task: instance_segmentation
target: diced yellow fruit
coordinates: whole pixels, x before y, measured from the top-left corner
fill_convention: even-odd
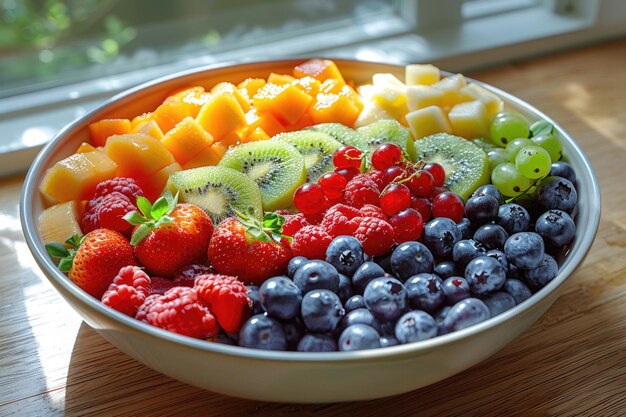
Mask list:
[[[227,148],[228,148],[239,145],[239,144],[244,143],[243,142],[240,135],[239,134],[235,132],[231,132],[220,140],[219,143],[223,146]]]
[[[443,92],[443,101],[442,106],[450,108],[454,105],[467,100],[463,99],[460,93],[461,88],[465,87],[468,84],[462,74],[456,74],[451,76],[447,77],[432,85],[432,87],[439,89]]]
[[[330,78],[338,79],[345,83],[343,76],[334,62],[330,60],[312,59],[295,67],[292,74],[297,78],[301,78],[306,76],[310,76],[322,82]]]
[[[147,112],[135,117],[131,121],[131,128],[134,129],[139,125],[141,125],[149,121],[154,120],[152,112]]]
[[[279,85],[268,83],[254,96],[253,102],[259,114],[270,113],[275,117],[283,124],[288,125],[292,125],[303,116],[307,109],[313,98],[297,87],[293,85]]]
[[[351,128],[359,115],[359,110],[347,95],[335,94],[320,94],[316,95],[316,103],[308,110],[314,124],[325,123],[340,123]]]
[[[151,175],[168,165],[175,162],[173,155],[167,150],[160,140],[144,134],[127,134],[125,135],[115,135],[108,138],[105,148],[106,154],[117,163],[118,167],[117,175],[123,177],[130,177],[136,179],[140,179]]]
[[[388,119],[395,119],[390,115],[386,111],[373,101],[368,101],[370,102],[366,102],[359,116],[355,122],[353,127],[356,128],[368,125],[375,122],[379,120]]]
[[[410,131],[414,138],[417,139],[437,133],[443,132],[452,133],[452,128],[445,114],[439,106],[430,106],[408,113],[406,116]]]
[[[171,129],[178,123],[186,117],[195,117],[206,102],[210,99],[210,95],[206,94],[203,87],[197,86],[178,91],[174,94],[167,97],[163,103],[153,112],[153,117],[163,132],[167,132]]]
[[[211,145],[215,139],[207,132],[192,118],[189,117],[184,119],[166,134],[161,141],[166,148],[170,151],[178,163],[184,164],[207,147]]]
[[[149,121],[139,124],[133,128],[132,133],[136,133],[145,134],[153,137],[157,139],[162,139],[164,136],[158,124],[153,120],[149,120]]]
[[[288,84],[294,81],[296,78],[292,76],[285,74],[270,73],[270,74],[267,79],[268,84],[269,83],[273,83],[279,85]]]
[[[96,150],[96,148],[90,144],[86,142],[83,142],[77,149],[75,153],[84,153],[94,151]]]
[[[248,78],[236,86],[241,90],[245,90],[247,98],[251,101],[254,95],[266,84],[266,80],[259,78]]]
[[[267,113],[259,115],[254,107],[246,113],[246,121],[248,125],[246,129],[248,131],[252,131],[256,129],[256,128],[260,128],[264,131],[271,136],[273,136],[283,131],[283,126],[271,113]]]
[[[44,243],[56,242],[63,243],[69,238],[74,235],[82,236],[82,232],[80,226],[80,219],[78,206],[77,202],[73,200],[55,205],[44,210],[39,217],[39,227]]]
[[[430,64],[412,64],[405,67],[405,81],[407,85],[431,85],[439,81],[440,81],[440,69]]]
[[[229,94],[220,94],[222,95],[213,96],[211,100],[205,104],[197,115],[196,120],[215,140],[219,140],[230,133],[246,126],[245,113],[233,95]]]
[[[116,134],[125,134],[131,132],[131,121],[127,119],[102,119],[89,125],[89,129],[91,138],[91,143],[96,146],[103,146],[109,136]]]
[[[395,119],[406,126],[406,120],[405,115],[408,113],[407,98],[405,94],[399,94],[395,95],[392,91],[387,90],[380,93],[384,95],[375,94],[372,101],[375,103],[394,119]]]
[[[394,90],[404,93],[406,88],[406,84],[401,81],[396,77],[392,74],[388,73],[377,73],[372,76],[372,84],[376,87],[385,88]]]
[[[442,106],[443,104],[444,94],[442,90],[430,86],[422,85],[415,85],[407,87],[407,104],[409,111],[412,111],[431,106]]]
[[[455,135],[470,139],[481,137],[486,137],[488,133],[488,119],[486,107],[481,101],[476,100],[468,102],[460,103],[454,106],[448,114],[448,118],[453,129]]]
[[[372,100],[372,98],[376,92],[378,90],[371,84],[365,84],[358,87],[357,90],[359,94],[364,102],[368,102]]]
[[[215,143],[204,150],[197,155],[189,161],[183,166],[183,169],[187,169],[205,166],[212,166],[217,165],[227,151],[227,147],[226,147],[220,143]]]
[[[271,138],[271,136],[266,133],[261,127],[257,127],[251,131],[247,131],[245,137],[243,138],[244,142],[252,142],[262,140],[267,140]]]
[[[215,95],[226,94],[232,94],[236,99],[244,112],[247,112],[250,108],[250,103],[249,99],[246,94],[244,95],[234,84],[226,82],[222,82],[214,86],[211,90],[211,94]]]
[[[161,169],[148,177],[145,177],[137,180],[137,183],[142,190],[145,196],[149,201],[153,202],[161,195],[170,175],[182,169],[181,165],[174,161],[173,163]]]
[[[475,100],[481,101],[486,106],[487,117],[491,117],[497,113],[503,111],[503,101],[499,97],[477,84],[470,83],[464,87],[459,91],[462,98],[468,101]]]

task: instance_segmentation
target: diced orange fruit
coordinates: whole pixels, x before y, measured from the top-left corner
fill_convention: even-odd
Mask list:
[[[320,81],[310,76],[306,76],[306,77],[295,79],[291,84],[299,88],[303,91],[309,95],[313,97],[320,91],[321,85]]]
[[[82,142],[80,146],[77,149],[75,153],[84,153],[94,151],[96,150],[96,148],[90,144],[86,142]]]
[[[211,94],[215,95],[226,94],[232,94],[237,100],[243,111],[246,112],[250,109],[250,103],[249,99],[246,94],[244,95],[234,84],[226,82],[222,82],[214,86],[211,90]]]
[[[89,125],[89,129],[91,137],[91,143],[96,146],[103,146],[109,136],[117,134],[123,134],[130,133],[131,129],[131,122],[127,119],[104,119],[97,122],[92,123]]]
[[[164,136],[158,124],[153,120],[152,120],[139,124],[133,128],[132,133],[137,133],[146,134],[153,137],[157,139],[162,139]]]
[[[271,83],[279,85],[288,84],[294,81],[295,79],[294,77],[289,75],[285,74],[270,73],[270,74],[267,79],[267,83]]]
[[[163,132],[167,132],[186,117],[195,117],[205,103],[211,97],[204,92],[204,88],[199,86],[187,89],[170,96],[153,112],[153,117]]]
[[[347,86],[343,80],[336,79],[328,79],[323,82],[320,87],[318,92],[325,94],[331,94],[329,93],[339,94],[344,86]]]
[[[246,90],[248,99],[251,100],[258,91],[266,84],[266,80],[259,78],[248,78],[236,86],[241,90]]]
[[[131,131],[133,131],[137,126],[142,125],[147,122],[150,121],[154,120],[152,112],[147,112],[135,117],[131,120]]]
[[[112,178],[116,175],[117,167],[115,161],[108,157],[106,153],[96,150],[94,151],[74,154],[58,162],[47,171],[40,185],[40,191],[47,204],[55,204],[72,200],[87,200],[93,197],[97,183]]]
[[[250,142],[262,140],[266,140],[271,138],[271,136],[266,133],[261,127],[257,127],[252,130],[247,131],[245,136],[244,138],[244,142]]]
[[[310,76],[315,78],[322,82],[330,78],[333,78],[342,81],[345,85],[345,82],[341,73],[334,62],[330,60],[312,59],[299,65],[294,68],[293,73],[296,78],[301,78],[306,76]]]
[[[275,84],[268,83],[254,96],[253,102],[259,114],[266,113],[270,113],[275,117],[283,124],[292,125],[305,113],[313,98],[294,85],[287,85],[279,86]]]
[[[353,126],[356,120],[359,115],[360,111],[347,96],[338,94],[323,94],[319,93],[316,98],[316,103],[309,109],[309,113],[312,119],[314,124],[332,122],[340,123],[349,126]]]
[[[227,148],[241,144],[243,142],[240,135],[236,132],[232,132],[222,138],[219,142],[221,145]]]
[[[217,165],[227,151],[227,147],[218,142],[219,143],[215,143],[201,152],[185,164],[183,165],[183,169],[187,169],[205,166],[210,166]]]
[[[238,102],[232,94],[221,94],[214,97],[204,105],[198,114],[196,120],[217,142],[230,133],[246,126],[246,121],[244,112]]]
[[[246,113],[246,120],[248,124],[247,131],[253,130],[257,128],[262,128],[268,135],[273,136],[283,131],[283,126],[272,114],[268,113],[263,114],[259,115],[256,111],[256,109],[252,109]]]
[[[283,129],[284,131],[288,132],[301,130],[307,127],[309,127],[315,124],[312,118],[309,113],[305,113],[294,123],[289,125],[285,125]]]
[[[354,106],[355,105],[359,111],[360,113],[363,109],[364,105],[359,94],[354,90],[354,88],[348,85],[345,85],[338,94],[343,95],[350,99],[350,100]]]
[[[157,139],[144,134],[128,134],[124,135],[115,135],[110,137],[107,141],[105,148],[106,153],[111,159],[117,163],[118,169],[117,175],[123,177],[130,177],[136,179],[140,179],[151,175],[158,171],[164,167],[175,162],[174,158],[164,145]]]
[[[141,187],[145,197],[152,202],[153,202],[161,195],[166,184],[171,174],[182,169],[181,164],[174,162],[151,175],[137,180],[137,184]]]
[[[39,217],[39,227],[44,243],[56,242],[63,243],[69,238],[74,235],[82,236],[82,231],[80,227],[80,214],[78,208],[80,204],[73,200],[66,202],[57,204],[44,210]]]
[[[161,141],[172,154],[178,163],[183,164],[190,160],[204,149],[212,144],[214,140],[212,136],[207,132],[192,118],[189,117],[184,119],[166,134]]]

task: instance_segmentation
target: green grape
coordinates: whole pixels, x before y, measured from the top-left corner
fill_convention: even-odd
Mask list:
[[[527,138],[529,135],[529,121],[523,116],[516,112],[502,112],[495,115],[491,121],[490,128],[491,139],[494,144],[501,147],[505,147],[509,142],[516,138]]]
[[[509,162],[504,162],[495,167],[491,174],[492,185],[495,185],[502,194],[508,197],[515,197],[523,193],[532,185],[532,181],[520,174],[513,163]]]
[[[518,153],[515,159],[515,166],[520,173],[527,178],[532,179],[538,179],[547,176],[551,169],[551,164],[552,162],[549,153],[544,149],[539,146],[533,145],[535,146],[528,146],[521,149]]]
[[[548,134],[544,134],[533,137],[532,140],[535,144],[541,147],[546,150],[549,154],[552,161],[555,162],[561,159],[562,155],[562,147],[561,143],[556,135],[550,133]]]
[[[505,149],[501,148],[495,148],[487,151],[488,160],[489,160],[490,169],[492,170],[498,165],[502,163],[507,161]]]
[[[485,151],[495,148],[495,145],[489,141],[485,139],[481,138],[477,138],[471,141],[480,148]]]
[[[514,162],[515,158],[519,151],[521,149],[527,146],[533,146],[536,144],[529,139],[525,138],[517,138],[512,141],[505,146],[507,161]]]

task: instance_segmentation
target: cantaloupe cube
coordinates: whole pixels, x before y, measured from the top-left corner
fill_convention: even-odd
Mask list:
[[[244,137],[242,139],[245,143],[250,142],[252,142],[262,140],[267,140],[271,138],[272,137],[260,127],[257,127],[252,130],[247,130]]]
[[[394,117],[389,114],[374,101],[366,102],[357,119],[354,123],[354,128],[365,126],[375,122],[379,120],[388,119],[394,119]]]
[[[407,93],[406,91],[407,99],[407,104],[409,111],[412,111],[431,106],[442,106],[443,104],[444,94],[442,90],[424,85],[414,85],[407,87]]]
[[[104,146],[108,137],[112,135],[130,133],[131,129],[131,123],[129,119],[105,119],[92,123],[89,125],[89,129],[91,138],[91,143],[95,146]]]
[[[301,117],[292,124],[287,124],[283,126],[283,131],[288,132],[301,130],[311,126],[314,124],[312,117],[308,113],[304,113]]]
[[[309,114],[312,118],[313,124],[324,123],[340,123],[349,126],[353,126],[360,113],[359,109],[355,106],[349,97],[345,95],[335,94],[323,94],[319,93],[316,97],[316,102],[309,110]]]
[[[283,126],[271,113],[266,113],[259,115],[254,107],[247,112],[245,116],[248,125],[246,130],[250,131],[259,128],[263,129],[268,135],[273,136],[283,131]]]
[[[470,139],[481,137],[486,137],[488,133],[489,118],[487,114],[486,105],[478,100],[468,102],[460,103],[454,106],[448,114],[448,118],[452,127],[454,134],[465,138]]]
[[[178,163],[184,164],[207,147],[211,145],[215,139],[207,132],[191,117],[187,117],[180,122],[164,136],[161,140],[163,144],[172,154]]]
[[[430,106],[408,113],[406,116],[410,131],[414,138],[417,139],[437,133],[443,132],[452,133],[452,128],[445,114],[441,108],[437,106]]]
[[[345,85],[339,93],[339,95],[347,97],[351,102],[358,110],[360,113],[364,106],[363,102],[362,102],[361,98],[354,88],[349,85]]]
[[[322,83],[316,79],[307,75],[306,77],[295,79],[291,84],[299,88],[304,92],[312,97],[319,93]]]
[[[183,165],[183,169],[187,169],[205,166],[213,166],[218,164],[227,150],[227,147],[218,142],[219,143],[215,143],[201,152],[185,164]]]
[[[503,101],[499,97],[477,84],[471,83],[460,89],[460,97],[467,101],[476,100],[481,101],[486,107],[487,116],[490,117],[503,110]]]
[[[338,94],[346,84],[343,80],[333,79],[328,79],[321,83],[319,90],[319,93],[326,94]]]
[[[105,148],[106,154],[118,165],[117,176],[130,177],[136,179],[141,179],[151,175],[163,168],[175,162],[174,157],[161,142],[160,140],[144,134],[129,134],[125,135],[115,135],[110,137],[107,141]]]
[[[431,85],[439,81],[440,81],[440,69],[430,64],[412,64],[405,67],[405,81],[407,85]]]
[[[217,141],[221,140],[224,136],[245,126],[246,126],[245,114],[235,97],[230,94],[221,94],[214,97],[204,105],[196,117],[196,121]]]
[[[297,87],[291,84],[279,86],[268,82],[253,98],[253,102],[259,114],[270,113],[280,121],[283,125],[292,125],[303,116],[307,109],[313,98]]]
[[[131,132],[134,133],[133,130],[138,127],[137,126],[145,124],[146,122],[154,120],[152,112],[148,112],[142,114],[135,117],[131,120]]]
[[[286,74],[279,74],[271,72],[267,79],[267,82],[279,85],[288,84],[293,82],[296,78],[290,75]]]
[[[137,183],[141,188],[145,196],[149,201],[154,202],[161,195],[166,184],[171,174],[181,170],[182,168],[180,164],[175,162],[144,178],[137,179]]]
[[[153,137],[157,139],[163,139],[164,135],[159,126],[154,120],[150,120],[139,125],[133,128],[132,133],[136,133],[145,134]]]
[[[64,243],[69,238],[74,235],[82,236],[82,231],[80,225],[80,218],[78,205],[76,201],[72,200],[64,203],[60,203],[44,210],[39,217],[39,228],[43,240],[46,244],[52,242]]]
[[[330,60],[316,59],[312,59],[301,64],[295,67],[292,74],[297,78],[301,78],[306,76],[310,76],[322,82],[330,78],[338,79],[345,83],[343,76],[334,62]]]
[[[211,94],[215,95],[226,94],[232,94],[237,100],[243,111],[246,112],[250,109],[250,102],[246,92],[245,96],[234,84],[226,82],[222,82],[215,85],[211,90]]]
[[[170,96],[153,112],[153,117],[163,132],[166,133],[182,120],[187,117],[196,117],[200,110],[206,102],[210,100],[211,96],[206,94],[203,87],[198,86],[186,89]]]
[[[222,138],[218,143],[227,148],[228,148],[239,145],[239,144],[243,143],[243,141],[239,132],[232,132]],[[242,129],[241,132],[244,132],[245,129]]]
[[[256,93],[266,84],[266,80],[259,78],[248,78],[237,85],[237,88],[248,98],[250,102]],[[244,93],[245,90],[245,95]]]
[[[82,142],[79,146],[75,152],[76,153],[84,153],[88,152],[95,151],[97,148],[86,142]]]
[[[432,87],[441,90],[443,93],[443,100],[442,107],[450,107],[461,102],[466,101],[460,94],[460,90],[468,84],[462,74],[456,74],[445,78],[433,84]]]

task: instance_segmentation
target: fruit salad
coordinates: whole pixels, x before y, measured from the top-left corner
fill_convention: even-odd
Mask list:
[[[506,109],[500,97],[458,74],[445,77],[432,65],[407,65],[404,81],[391,74],[372,74],[371,82],[356,87],[331,60],[312,59],[294,67],[292,72],[172,91],[155,110],[127,119],[105,119],[89,124],[88,135],[74,153],[48,169],[39,187],[45,207],[38,222],[47,251],[70,281],[108,307],[147,324],[190,337],[249,348],[309,352],[346,351],[380,348],[421,341],[473,326],[524,302],[558,275],[559,263],[577,233],[574,218],[577,201],[575,169],[563,159],[561,142],[552,125]]]

